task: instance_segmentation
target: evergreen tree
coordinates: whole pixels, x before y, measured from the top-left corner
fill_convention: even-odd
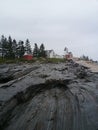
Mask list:
[[[0,40],[0,48],[2,48],[2,45]]]
[[[25,52],[28,54],[32,54],[32,51],[30,43],[28,39],[27,39],[25,43]]]
[[[80,59],[88,61],[90,60],[88,56],[82,55],[80,58]]]
[[[17,52],[18,58],[22,58],[23,54],[24,56],[25,51],[24,42],[20,40],[18,43],[17,48]]]
[[[11,36],[8,37],[7,49],[7,53],[6,57],[9,58],[15,58],[15,56],[13,48],[13,42]]]
[[[14,38],[12,47],[13,49],[14,57],[16,58],[18,56],[17,51],[17,42]]]
[[[40,45],[39,56],[42,57],[46,57],[45,49],[44,44],[42,44]]]
[[[2,45],[0,40],[0,58],[2,55]]]
[[[3,34],[1,37],[1,42],[2,54],[2,58],[6,57],[7,53],[7,45],[8,43],[7,38],[3,37],[5,36]]]
[[[37,43],[34,44],[33,56],[35,57],[39,57],[39,49]]]
[[[0,41],[0,54],[1,52],[0,57],[1,55],[3,59],[3,53],[2,46],[4,39],[4,35],[2,35]]]

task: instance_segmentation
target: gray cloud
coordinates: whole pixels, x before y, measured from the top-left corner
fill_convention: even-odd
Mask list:
[[[98,60],[97,52],[98,48],[98,16],[97,18],[98,10],[98,1],[96,0],[44,0],[15,0],[0,0],[0,35],[4,34],[6,36],[10,35],[18,40],[21,39],[25,40],[28,37],[30,40],[33,47],[33,43],[36,42],[39,44],[43,42],[48,50],[49,47],[49,49],[53,48],[57,53],[62,54],[65,46],[68,46],[69,50],[73,52],[75,56],[80,56],[83,54],[88,55],[92,58],[96,60]]]

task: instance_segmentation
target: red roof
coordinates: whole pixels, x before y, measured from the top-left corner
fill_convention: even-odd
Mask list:
[[[28,54],[26,55],[25,55],[22,57],[26,60],[32,60],[33,58],[33,56]]]

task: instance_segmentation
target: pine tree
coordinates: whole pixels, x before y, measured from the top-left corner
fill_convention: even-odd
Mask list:
[[[22,58],[25,52],[24,42],[20,40],[18,43],[17,48],[17,52],[18,58]]]
[[[7,53],[7,43],[8,45],[7,37],[6,39],[4,35],[2,35],[1,38],[1,42],[2,54],[2,58],[6,57]]]
[[[35,57],[39,57],[39,49],[37,43],[34,44],[33,56]]]
[[[15,58],[14,52],[13,49],[13,42],[11,36],[9,36],[8,39],[7,49],[7,53],[6,57],[10,59],[11,58]]]
[[[46,57],[44,44],[42,44],[40,45],[39,56],[42,57]]]
[[[17,42],[14,38],[12,47],[13,49],[14,56],[16,59],[17,55]]]
[[[0,58],[2,55],[2,45],[0,40]]]
[[[25,52],[28,54],[32,54],[32,51],[30,43],[28,39],[27,39],[25,43]]]
[[[0,40],[0,48],[2,48],[2,45]]]

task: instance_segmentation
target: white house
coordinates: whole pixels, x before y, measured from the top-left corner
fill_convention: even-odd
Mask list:
[[[47,59],[48,58],[55,58],[55,54],[54,50],[46,50]]]
[[[59,55],[54,52],[54,50],[46,50],[47,59],[48,58],[64,58],[64,56],[63,55]]]

